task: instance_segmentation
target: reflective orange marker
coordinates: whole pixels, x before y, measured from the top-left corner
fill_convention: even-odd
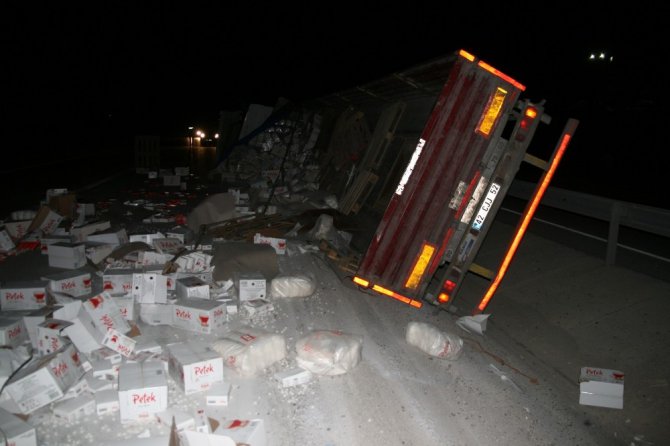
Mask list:
[[[506,253],[496,276],[479,304],[473,313],[478,314],[482,313],[490,301],[507,271],[526,230],[538,206],[540,201],[546,190],[562,157],[579,122],[578,120],[570,119],[565,127],[561,138],[552,158],[550,166],[545,172],[523,216],[522,220],[512,241]]]

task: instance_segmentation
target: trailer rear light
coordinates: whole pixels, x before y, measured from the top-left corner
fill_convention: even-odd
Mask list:
[[[500,113],[506,96],[508,92],[502,88],[498,87],[490,99],[484,112],[477,128],[477,132],[487,137],[488,137]]]
[[[571,119],[568,123],[548,169],[544,174],[542,179],[531,200],[514,237],[508,249],[497,273],[491,284],[476,309],[474,313],[480,313],[484,311],[507,271],[526,230],[547,188],[571,138],[571,134],[576,128],[578,121]]]
[[[377,292],[384,295],[391,297],[414,307],[418,308],[422,308],[422,303],[419,301],[401,295],[378,285],[373,285],[372,289]]]
[[[453,281],[448,279],[444,282],[443,287],[443,288],[446,292],[451,293],[454,289],[456,287],[456,283]]]
[[[405,283],[405,288],[413,289],[417,288],[427,268],[436,249],[436,247],[424,242],[421,252],[417,258],[414,266]]]
[[[447,293],[441,292],[438,296],[438,302],[441,303],[446,303],[448,302],[450,297]]]
[[[359,285],[367,288],[370,284],[369,281],[366,280],[356,276],[353,276],[355,277],[351,280],[355,283]]]
[[[536,109],[533,107],[528,107],[525,112],[525,116],[529,118],[533,119],[537,117],[537,109]]]
[[[538,113],[536,108],[530,106],[524,111],[524,115],[519,125],[519,130],[517,131],[516,138],[517,141],[524,141],[528,133],[532,126],[534,119],[537,117]]]

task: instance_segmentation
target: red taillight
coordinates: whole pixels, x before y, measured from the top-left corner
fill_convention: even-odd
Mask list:
[[[537,117],[538,113],[537,109],[533,107],[527,107],[525,111],[524,110],[524,115],[520,123],[516,136],[516,141],[524,141],[526,137],[528,132],[531,128],[534,120]]]

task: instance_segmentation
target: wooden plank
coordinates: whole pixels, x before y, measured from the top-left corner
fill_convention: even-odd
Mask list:
[[[366,171],[359,174],[352,185],[347,191],[341,201],[339,207],[340,212],[346,215],[352,213],[358,213],[360,209],[367,199],[379,177],[375,174],[369,171]]]

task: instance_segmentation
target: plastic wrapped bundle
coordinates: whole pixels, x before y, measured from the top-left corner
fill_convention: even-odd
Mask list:
[[[270,296],[273,298],[292,298],[309,297],[314,293],[316,288],[314,279],[305,275],[296,275],[292,276],[279,276],[272,279],[270,289]]]
[[[462,354],[463,341],[459,336],[441,331],[437,328],[427,323],[417,322],[411,322],[407,325],[406,334],[406,341],[410,344],[415,346],[430,355],[441,359],[456,360]]]
[[[356,335],[348,334],[338,331],[322,330],[311,332],[296,342],[297,364],[304,369],[319,375],[337,375],[347,373],[360,362],[362,354],[362,338]]]
[[[242,375],[249,376],[257,373],[286,357],[286,343],[283,336],[252,327],[243,327],[227,333],[223,338],[214,341],[212,348],[223,357],[225,365]]]

